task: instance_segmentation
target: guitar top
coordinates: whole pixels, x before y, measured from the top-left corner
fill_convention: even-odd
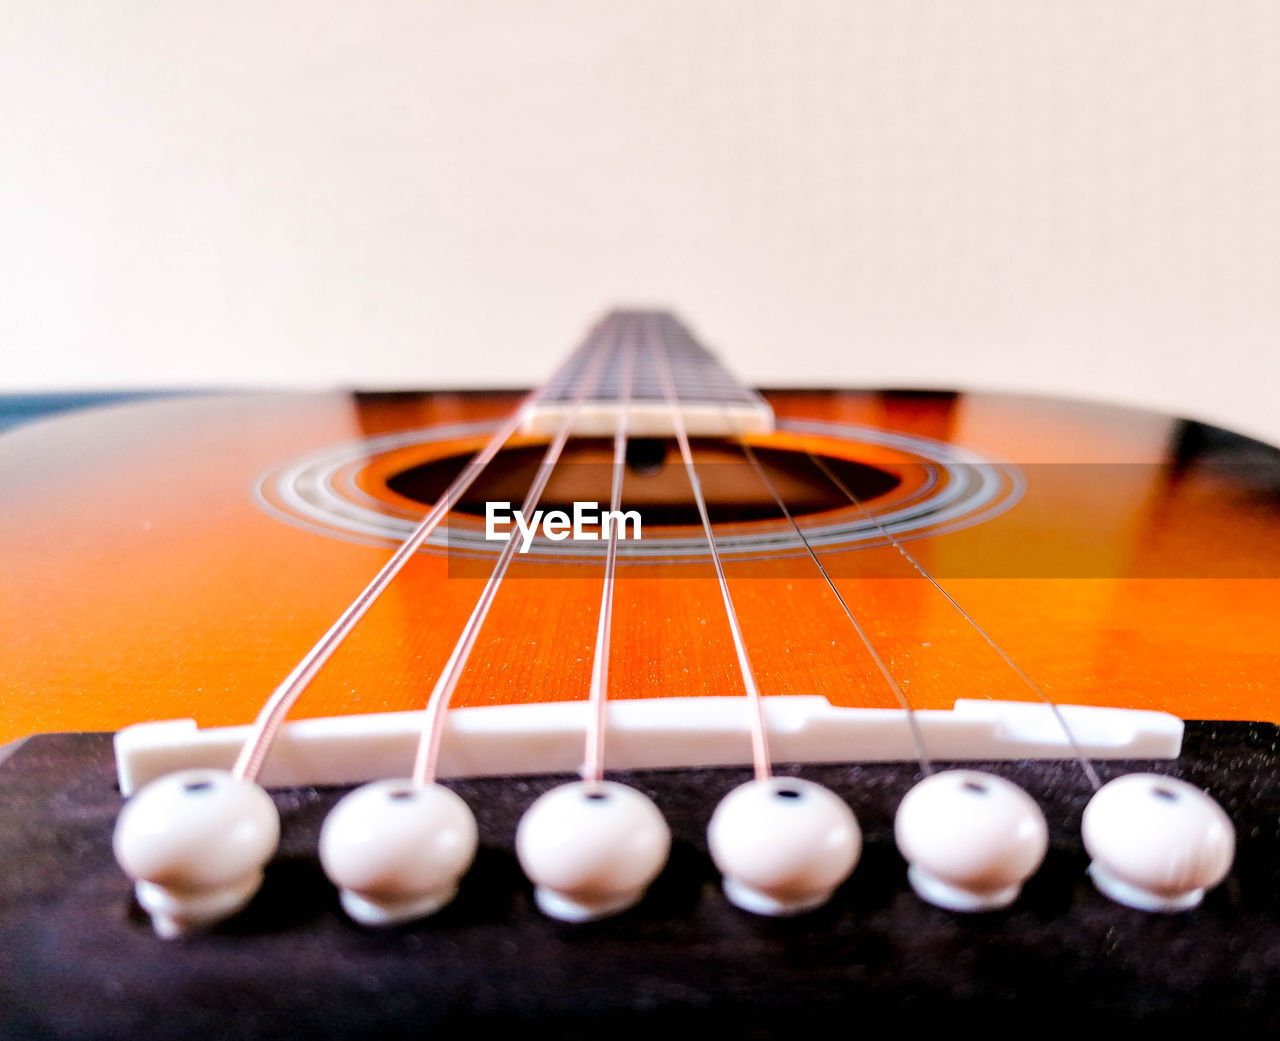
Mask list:
[[[1280,451],[1212,427],[1120,408],[995,395],[832,390],[746,391],[666,317],[620,315],[607,320],[539,394],[452,392],[176,397],[90,410],[19,428],[0,437],[4,485],[0,741],[15,741],[0,760],[0,1036],[411,1036],[537,1021],[563,1034],[738,1029],[761,1035],[873,1013],[916,1025],[1022,1023],[1035,1013],[1073,1024],[1280,1023],[1280,766],[1277,762]],[[595,732],[604,771],[652,800],[670,826],[670,855],[645,896],[617,915],[577,925],[557,920],[517,864],[516,825],[537,796],[570,779],[528,739],[505,777],[447,768],[439,776],[475,813],[479,850],[455,900],[434,915],[368,931],[353,924],[315,856],[322,820],[345,790],[303,783],[272,787],[281,845],[243,911],[168,944],[154,935],[110,849],[121,802],[108,734],[141,721],[193,718],[204,729],[250,724],[274,689],[295,718],[584,702],[602,687],[610,702],[699,697],[743,698],[742,732],[728,752],[655,770],[626,769],[616,720]],[[744,706],[784,695],[819,695],[835,706],[931,719],[964,698],[1167,712],[1190,722],[1177,759],[1116,758],[1070,739],[1058,760],[934,755],[917,741],[905,762],[775,762]],[[1185,780],[1220,803],[1236,829],[1234,866],[1193,911],[1150,915],[1107,899],[1091,882],[1079,822],[1098,784],[1139,770]],[[1009,905],[964,915],[926,902],[894,843],[894,812],[922,773],[952,766],[1016,782],[1044,812],[1048,853]],[[705,831],[715,806],[753,773],[821,783],[856,814],[862,849],[855,869],[823,906],[795,916],[754,915],[720,889]],[[513,516],[533,486],[541,515],[618,502],[637,516],[640,538],[615,537],[598,520],[564,538],[549,524],[526,535]],[[305,685],[282,683],[400,545],[420,540]],[[375,760],[367,775],[431,780],[430,739],[418,763]],[[271,770],[271,729],[245,776]],[[636,346],[650,326],[661,332],[657,361]],[[447,765],[456,735],[440,727],[435,749]],[[507,507],[506,538],[494,538],[495,503]],[[468,468],[494,442],[487,466]]]

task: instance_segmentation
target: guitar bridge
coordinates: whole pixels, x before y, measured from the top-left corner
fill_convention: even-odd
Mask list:
[[[1181,751],[1183,720],[1158,711],[961,698],[951,710],[918,710],[913,714],[928,755],[934,761],[1049,759],[1175,759]],[[453,709],[447,714],[440,753],[439,775],[454,778],[570,772],[580,769],[591,704],[580,701]],[[605,707],[610,769],[638,769],[740,765],[750,762],[747,701],[739,696],[613,700]],[[354,784],[406,775],[425,722],[422,710],[296,720],[282,727],[260,779],[268,787]],[[910,761],[918,756],[909,718],[902,710],[839,707],[816,695],[775,695],[762,699],[775,761],[801,763]],[[120,789],[126,796],[156,777],[191,767],[229,768],[250,732],[248,725],[199,729],[193,719],[133,724],[114,735]]]

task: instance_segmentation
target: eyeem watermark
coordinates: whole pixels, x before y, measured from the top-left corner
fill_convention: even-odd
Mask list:
[[[510,501],[486,502],[485,538],[490,541],[508,542],[512,537],[511,525],[517,530],[520,540],[519,553],[527,553],[540,528],[543,535],[552,541],[559,542],[569,539],[576,541],[595,541],[609,538],[616,523],[619,540],[641,539],[641,515],[636,511],[622,511],[600,510],[598,502],[574,502],[572,515],[560,510],[535,511],[531,519],[526,518],[520,509],[512,510]],[[632,526],[632,534],[628,535],[628,525]],[[500,524],[509,530],[499,530]]]

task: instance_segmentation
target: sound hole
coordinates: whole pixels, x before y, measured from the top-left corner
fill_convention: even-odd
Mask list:
[[[645,526],[696,525],[700,523],[678,448],[673,440],[648,438],[631,441],[623,487],[623,509],[639,511]],[[778,507],[768,489],[735,444],[715,439],[694,439],[691,443],[712,523],[727,523],[779,519]],[[606,509],[610,498],[612,447],[611,439],[579,439],[569,443],[548,483],[539,509],[572,512],[574,502],[596,502]],[[804,453],[757,446],[756,455],[795,516],[848,507],[848,499]],[[508,502],[517,509],[535,478],[546,448],[540,444],[506,449],[482,473],[454,509],[481,518],[488,502]],[[393,475],[387,482],[392,492],[424,505],[435,504],[472,456],[460,454],[428,462]],[[824,455],[823,461],[857,497],[868,502],[893,490],[901,482],[897,476],[873,466]]]
[[[653,476],[661,471],[666,462],[668,452],[666,442],[659,438],[634,438],[629,440],[626,449],[626,464],[633,473],[644,476]]]

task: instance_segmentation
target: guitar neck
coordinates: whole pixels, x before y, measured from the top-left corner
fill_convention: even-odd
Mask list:
[[[607,436],[614,433],[620,413],[625,412],[627,433],[631,436],[666,437],[674,434],[677,413],[690,436],[731,436],[771,431],[775,423],[772,410],[759,394],[745,386],[671,314],[657,311],[613,311],[604,318],[570,356],[526,410],[524,432],[550,436],[573,414],[571,432],[578,436]]]

